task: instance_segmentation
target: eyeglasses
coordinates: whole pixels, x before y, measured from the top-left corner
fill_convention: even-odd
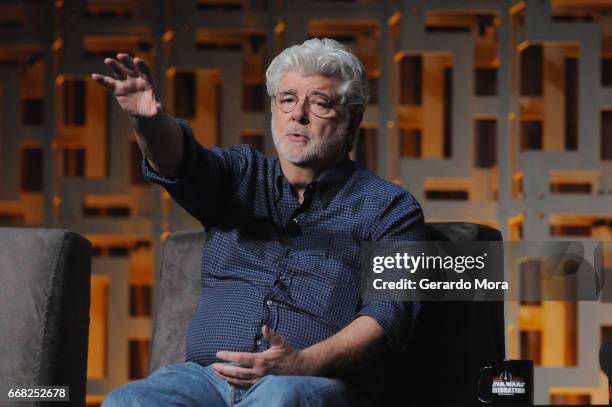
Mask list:
[[[337,103],[330,99],[322,95],[318,95],[316,94],[307,96],[302,99],[291,93],[285,93],[281,92],[273,97],[276,105],[282,112],[289,113],[295,109],[300,100],[304,100],[308,107],[310,112],[314,115],[321,118],[331,118],[336,112],[333,108]]]

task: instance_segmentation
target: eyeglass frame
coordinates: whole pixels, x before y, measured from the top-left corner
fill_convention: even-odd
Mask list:
[[[340,113],[334,109],[335,105],[343,105],[338,101],[339,97],[332,98],[322,93],[314,92],[304,98],[298,98],[296,94],[289,92],[280,92],[270,97],[274,100],[274,103],[279,110],[284,113],[290,113],[295,110],[299,102],[303,100],[305,105],[307,104],[309,112],[315,116],[324,119],[329,119],[334,116],[321,116],[313,112],[311,108],[310,98],[314,96],[325,98],[330,104],[330,111],[335,111],[336,113]],[[280,94],[289,95],[296,97],[296,102],[294,106],[288,111],[283,110],[279,105],[277,98]]]

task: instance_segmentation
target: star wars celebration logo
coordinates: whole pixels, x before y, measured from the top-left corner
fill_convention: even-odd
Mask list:
[[[499,377],[494,377],[492,383],[492,394],[503,396],[503,395],[512,396],[516,394],[525,394],[526,390],[526,384],[523,378],[517,377],[513,377],[511,373],[507,370],[500,373]]]

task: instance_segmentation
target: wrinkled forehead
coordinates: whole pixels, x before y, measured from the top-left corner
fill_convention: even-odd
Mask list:
[[[309,74],[294,70],[291,70],[282,75],[278,84],[278,93],[284,92],[297,94],[298,95],[304,95],[314,93],[312,92],[321,93],[330,96],[336,96],[339,92],[340,80],[336,78],[323,75],[319,73]]]

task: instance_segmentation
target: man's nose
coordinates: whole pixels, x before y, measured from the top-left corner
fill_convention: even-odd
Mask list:
[[[306,100],[301,99],[303,100],[298,100],[298,102],[296,106],[292,112],[291,111],[292,117],[292,119],[299,122],[303,124],[308,122],[309,121],[307,108],[306,104]]]

